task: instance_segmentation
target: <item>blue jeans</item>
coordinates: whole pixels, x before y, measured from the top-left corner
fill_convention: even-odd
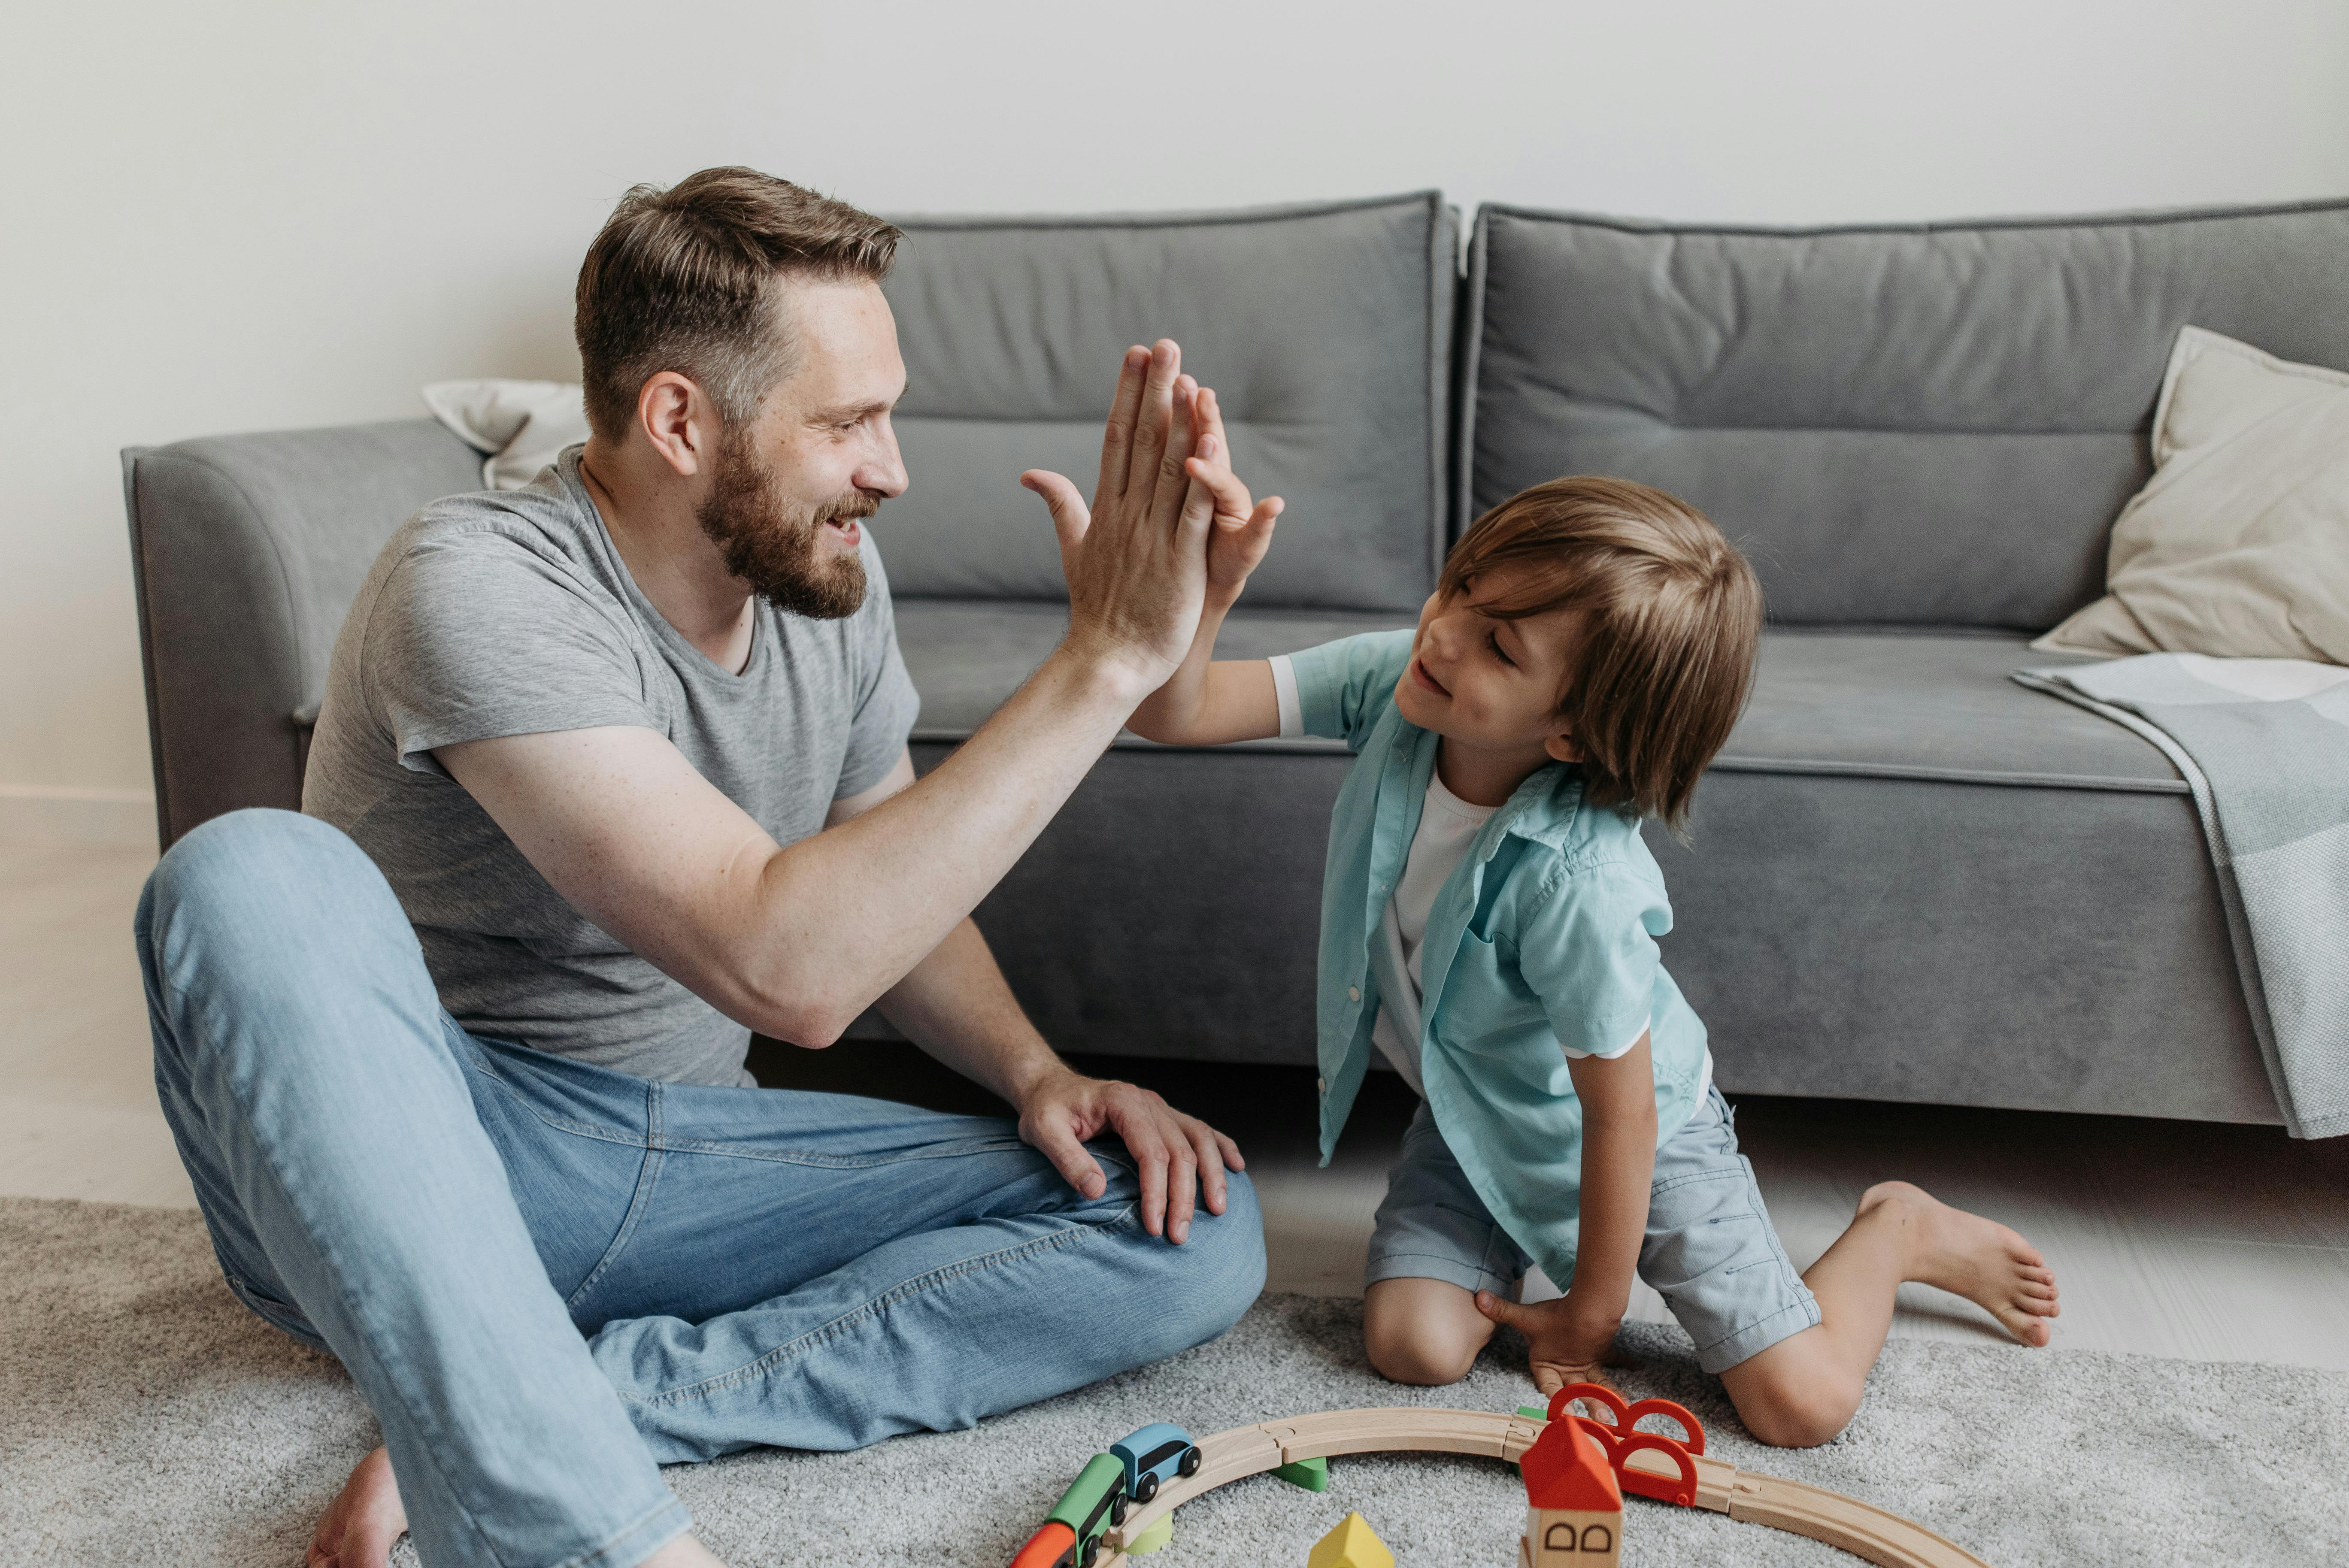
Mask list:
[[[1252,1187],[1235,1172],[1226,1215],[1200,1214],[1179,1248],[1142,1231],[1134,1171],[1122,1144],[1092,1146],[1110,1180],[1102,1198],[1083,1200],[1001,1119],[951,1117],[851,1096],[657,1083],[467,1034],[443,1010],[401,907],[371,861],[336,829],[285,811],[242,811],[204,824],[172,848],[150,880],[136,918],[162,1101],[232,1289],[260,1316],[343,1361],[378,1418],[423,1563],[626,1568],[689,1526],[655,1466],[761,1445],[843,1450],[913,1429],[953,1429],[1206,1341],[1232,1325],[1262,1288],[1264,1247]]]

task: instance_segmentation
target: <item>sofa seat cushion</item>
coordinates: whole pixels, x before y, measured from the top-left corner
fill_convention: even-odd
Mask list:
[[[2023,636],[1995,634],[1779,630],[1764,634],[1754,699],[1714,767],[1717,771],[1827,774],[2185,794],[2189,788],[2158,748],[2121,726],[2023,687],[2008,677],[2019,668],[2075,660],[2031,652]]]

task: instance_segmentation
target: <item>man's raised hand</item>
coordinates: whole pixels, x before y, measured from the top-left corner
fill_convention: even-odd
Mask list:
[[[1193,407],[1196,387],[1181,375],[1179,346],[1162,338],[1151,350],[1128,349],[1105,429],[1099,482],[1090,510],[1068,478],[1047,470],[1028,469],[1019,481],[1045,500],[1053,517],[1071,598],[1070,646],[1131,676],[1136,698],[1161,685],[1180,663],[1192,640],[1205,603],[1206,543],[1216,502],[1213,490],[1195,481],[1187,465],[1194,449]]]

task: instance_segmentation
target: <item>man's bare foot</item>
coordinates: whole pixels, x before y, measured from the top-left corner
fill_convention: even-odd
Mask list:
[[[378,1447],[359,1460],[336,1500],[320,1522],[305,1557],[305,1568],[388,1568],[388,1552],[408,1524],[386,1449]]]
[[[1965,1297],[1990,1312],[2010,1334],[2025,1345],[2043,1347],[2051,1339],[2048,1320],[2060,1313],[2054,1276],[2040,1253],[2012,1229],[1979,1215],[1951,1208],[1909,1182],[1889,1181],[1868,1189],[1857,1208],[1854,1223],[1871,1217],[1900,1226],[1909,1258],[1907,1277]]]

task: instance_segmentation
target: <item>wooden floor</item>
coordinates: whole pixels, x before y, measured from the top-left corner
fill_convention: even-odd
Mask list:
[[[2202,1358],[2272,1360],[2349,1370],[2349,1139],[2297,1143],[2275,1129],[1747,1097],[1740,1100],[1739,1130],[1788,1251],[1805,1265],[1835,1238],[1866,1185],[1896,1175],[2015,1226],[2045,1250],[2064,1292],[2057,1345]],[[153,1097],[142,992],[129,934],[132,909],[152,856],[114,850],[0,844],[0,1193],[186,1206],[194,1202]],[[1357,1292],[1372,1214],[1412,1099],[1392,1075],[1375,1075],[1335,1160],[1325,1171],[1313,1160],[1310,1069],[1092,1062],[1148,1082],[1240,1139],[1265,1207],[1273,1288],[1333,1295]],[[767,1080],[895,1094],[950,1109],[990,1109],[993,1101],[900,1047],[850,1045],[819,1055],[764,1046],[753,1064]],[[1987,1341],[1998,1336],[1984,1314],[1927,1287],[1909,1287],[1895,1335]],[[1661,1303],[1643,1290],[1633,1314],[1663,1321]]]

